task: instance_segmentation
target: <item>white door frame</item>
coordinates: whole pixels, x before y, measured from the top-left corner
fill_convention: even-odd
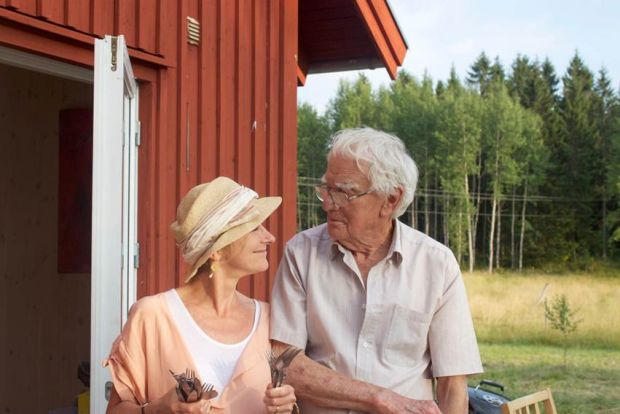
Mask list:
[[[105,413],[107,392],[111,383],[109,369],[102,367],[102,361],[108,356],[113,341],[120,332],[129,308],[136,298],[138,255],[139,248],[136,241],[137,217],[137,147],[139,143],[138,86],[135,80],[123,36],[106,36],[95,41],[94,97],[93,120],[93,187],[91,293],[91,354],[90,413]]]
[[[93,150],[93,186],[91,292],[91,413],[104,413],[106,406],[104,387],[110,377],[107,368],[101,367],[101,362],[109,353],[112,341],[118,334],[126,318],[129,307],[136,300],[137,270],[139,262],[139,245],[137,241],[137,193],[138,177],[137,148],[140,142],[140,124],[138,118],[138,86],[134,78],[123,36],[116,37],[116,70],[96,70],[100,61],[106,69],[106,60],[111,63],[112,36],[104,39],[95,41],[99,46],[95,52],[95,71],[86,68],[0,45],[0,63],[8,65],[94,85]]]

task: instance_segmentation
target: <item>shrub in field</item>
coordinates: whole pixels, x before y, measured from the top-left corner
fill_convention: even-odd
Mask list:
[[[549,305],[554,295],[566,295],[572,309],[578,310],[579,328],[568,336],[569,346],[596,349],[620,349],[620,313],[617,308],[620,301],[620,267],[613,276],[605,274],[586,275],[529,273],[526,275],[508,272],[490,276],[485,272],[466,273],[464,277],[467,288],[469,300],[479,341],[492,344],[508,343],[517,344],[537,344],[554,345],[561,348],[564,337],[561,332],[552,328],[544,313],[544,299],[547,298]],[[558,353],[561,362],[562,353]]]
[[[572,310],[568,300],[565,295],[558,295],[553,298],[550,305],[545,299],[545,317],[551,324],[552,328],[561,332],[563,337],[562,345],[564,352],[564,364],[566,367],[566,359],[568,344],[568,335],[576,330],[581,321],[576,319],[576,311]]]

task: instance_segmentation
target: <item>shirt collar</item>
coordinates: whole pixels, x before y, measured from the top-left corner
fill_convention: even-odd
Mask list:
[[[401,226],[404,226],[398,219],[393,219],[394,228],[391,245],[386,256],[386,258],[393,260],[395,264],[399,265],[402,261],[403,256],[402,255],[402,236],[401,238],[402,231]],[[329,254],[330,259],[333,260],[340,255],[344,255],[347,249],[339,243],[332,240],[331,243]]]
[[[393,220],[394,225],[394,229],[392,241],[387,257],[392,259],[397,266],[398,264],[399,266],[403,259],[402,232],[402,228],[403,224],[397,219]]]

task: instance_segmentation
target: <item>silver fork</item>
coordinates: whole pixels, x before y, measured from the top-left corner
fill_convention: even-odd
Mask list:
[[[286,377],[286,372],[287,368],[293,360],[302,350],[292,346],[288,346],[277,358],[273,351],[267,351],[267,359],[271,370],[272,386],[275,387],[281,387]]]
[[[214,389],[214,385],[209,383],[201,383],[200,379],[196,376],[195,371],[187,368],[184,373],[176,374],[174,372],[170,371],[177,383],[176,390],[179,400],[185,402],[192,402],[197,401],[200,399],[210,399],[216,397],[219,393]]]

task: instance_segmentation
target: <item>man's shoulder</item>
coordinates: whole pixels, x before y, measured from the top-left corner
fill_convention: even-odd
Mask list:
[[[415,229],[404,223],[399,222],[402,244],[405,249],[411,248],[420,250],[426,253],[436,255],[443,257],[452,257],[453,254],[450,248],[433,238],[420,231]]]
[[[305,230],[298,233],[290,239],[287,243],[288,246],[294,248],[299,248],[303,246],[313,245],[317,245],[326,242],[330,242],[329,235],[327,231],[327,224],[325,223]]]

